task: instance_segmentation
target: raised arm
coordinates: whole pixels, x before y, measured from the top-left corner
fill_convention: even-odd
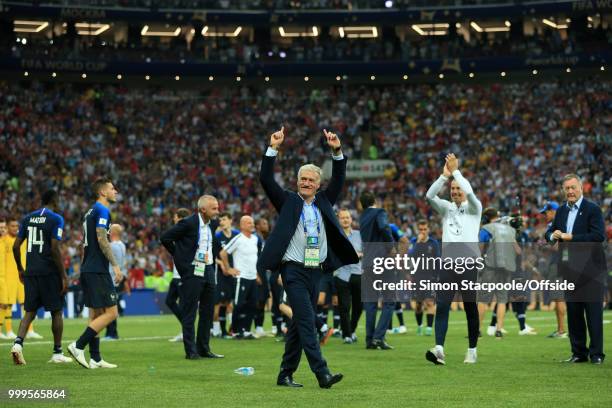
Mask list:
[[[458,159],[452,153],[447,156],[445,168],[447,168],[451,173],[454,179],[458,184],[461,189],[466,195],[468,202],[468,213],[475,214],[480,214],[482,211],[482,205],[476,196],[469,182],[461,173],[458,168]]]
[[[458,169],[452,172],[454,180],[456,180],[460,187],[465,193],[468,201],[468,212],[473,214],[482,212],[482,205],[476,196],[469,182],[461,173]]]
[[[277,212],[280,212],[285,200],[285,193],[281,186],[276,181],[274,178],[274,163],[280,146],[284,140],[284,126],[280,130],[272,134],[270,138],[270,144],[263,158],[260,173],[260,182],[266,194],[271,201]]]
[[[332,151],[332,174],[331,179],[324,193],[330,202],[332,206],[336,203],[342,191],[346,176],[346,167],[347,161],[342,152],[340,140],[337,135],[324,129],[324,133],[328,144]]]
[[[448,181],[448,177],[443,174],[431,185],[426,194],[426,198],[429,203],[436,212],[442,216],[444,216],[447,210],[446,201],[438,197],[437,195]]]

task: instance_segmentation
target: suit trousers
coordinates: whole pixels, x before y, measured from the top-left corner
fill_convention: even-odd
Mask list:
[[[586,358],[588,356],[592,359],[596,357],[604,358],[603,345],[603,302],[577,302],[567,301],[567,310],[568,330],[570,339],[572,354],[577,357]],[[590,343],[588,349],[586,344],[587,336],[587,331],[590,338]]]
[[[301,358],[302,350],[304,351],[312,371],[318,377],[330,373],[327,364],[322,355],[315,326],[315,313],[318,295],[319,281],[323,271],[318,268],[306,268],[296,263],[290,262],[282,264],[280,271],[284,289],[293,312],[293,317],[289,323],[284,352],[280,369],[279,378],[292,374],[297,370]]]
[[[361,275],[352,274],[350,277],[348,283],[336,277],[334,280],[338,295],[339,310],[341,322],[341,328],[343,337],[350,337],[354,333],[362,313],[363,306],[361,300]]]
[[[180,313],[183,335],[184,346],[186,355],[201,354],[210,351],[209,345],[210,335],[210,331],[212,326],[216,287],[214,273],[214,267],[211,265],[206,267],[205,277],[190,276],[182,279],[182,284],[180,287]],[[199,314],[199,318],[197,332],[197,338],[195,338],[195,326],[196,314]]]
[[[377,302],[364,302],[363,305],[366,315],[366,345],[370,344],[374,340],[384,340],[386,332],[391,321],[395,307],[395,302],[383,302],[380,317],[376,323],[378,305]]]

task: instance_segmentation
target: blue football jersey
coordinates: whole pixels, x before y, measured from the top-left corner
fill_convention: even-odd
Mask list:
[[[90,210],[85,215],[83,224],[84,232],[84,253],[83,262],[81,268],[81,273],[109,273],[109,261],[101,250],[98,241],[96,231],[97,228],[104,228],[107,232],[110,228],[111,219],[110,210],[101,203],[96,202]]]
[[[232,227],[231,231],[231,235],[229,238],[225,236],[225,234],[221,231],[216,232],[215,236],[219,241],[223,249],[227,244],[228,242],[240,233],[240,231]],[[232,255],[228,254],[228,258],[230,267],[233,267],[233,260]]]
[[[64,220],[62,216],[46,208],[42,208],[28,214],[21,220],[19,230],[18,236],[27,241],[26,260],[25,275],[35,275],[58,274],[58,270],[52,256],[51,243],[53,239],[61,241],[64,227]]]

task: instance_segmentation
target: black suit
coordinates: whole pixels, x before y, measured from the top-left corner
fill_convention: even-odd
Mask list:
[[[570,208],[566,205],[562,205],[557,211],[553,222],[546,233],[546,239],[550,242],[551,234],[556,230],[573,234],[571,242],[559,242],[559,252],[565,256],[560,255],[559,269],[560,275],[565,279],[575,284],[575,290],[566,292],[568,326],[573,356],[581,358],[604,358],[603,345],[603,301],[606,264],[605,254],[602,243],[605,239],[605,227],[601,209],[594,203],[583,198],[577,214],[571,231],[567,231],[567,224]],[[586,347],[587,327],[590,339],[590,346]]]
[[[304,202],[297,193],[282,189],[274,179],[274,167],[275,157],[263,156],[260,178],[264,190],[279,214],[276,224],[267,239],[258,263],[258,270],[280,270],[285,292],[293,311],[293,318],[288,328],[287,339],[279,379],[291,374],[297,370],[303,349],[306,354],[311,370],[319,377],[330,373],[326,362],[322,357],[315,327],[315,313],[319,287],[319,280],[323,272],[330,273],[344,265],[359,262],[358,257],[353,247],[344,234],[339,224],[332,207],[341,193],[345,178],[347,159],[333,161],[332,177],[326,190],[316,193],[314,202],[321,213],[327,239],[327,257],[320,268],[305,268],[301,265],[292,263],[283,263],[282,259],[298,226]]]
[[[369,207],[363,211],[360,217],[360,232],[363,244],[364,256],[364,265],[372,265],[372,259],[376,257],[383,257],[388,256],[385,247],[380,245],[380,243],[390,243],[394,241],[388,223],[388,218],[384,209]],[[377,302],[364,302],[364,309],[366,313],[366,345],[368,345],[374,340],[384,340],[387,329],[391,322],[395,306],[395,302],[390,302],[384,301],[378,323],[376,325],[377,306]]]
[[[188,356],[199,354],[204,354],[210,351],[209,345],[210,333],[213,318],[216,282],[214,263],[206,267],[204,277],[195,276],[193,262],[195,258],[199,242],[199,217],[197,213],[181,220],[161,235],[161,242],[173,257],[174,263],[181,277],[180,296],[180,313],[185,351]],[[209,226],[211,235],[213,239],[213,261],[222,248],[219,242],[215,237],[215,232],[218,226],[218,221],[211,220]],[[194,343],[195,321],[199,306],[199,320],[196,340]]]

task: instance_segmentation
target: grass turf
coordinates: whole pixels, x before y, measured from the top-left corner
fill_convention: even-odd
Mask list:
[[[528,312],[528,323],[539,331],[537,336],[517,336],[518,327],[513,315],[508,315],[506,324],[509,334],[501,340],[485,336],[479,341],[477,365],[464,365],[463,359],[467,344],[464,312],[452,312],[445,350],[447,366],[435,366],[424,359],[425,351],[433,345],[434,337],[416,336],[413,312],[404,312],[409,329],[407,334],[386,336],[395,349],[390,351],[365,350],[363,320],[358,328],[359,343],[345,346],[339,338],[331,338],[323,353],[332,371],[344,373],[345,379],[330,390],[320,389],[304,355],[295,379],[305,385],[301,390],[276,387],[275,382],[284,344],[270,338],[248,341],[212,339],[211,349],[225,355],[225,359],[185,361],[182,343],[169,343],[167,339],[179,332],[179,326],[172,316],[124,317],[119,322],[120,341],[101,343],[102,358],[120,366],[113,370],[85,370],[76,364],[56,365],[46,363],[52,351],[49,320],[36,321],[36,330],[46,338],[42,341],[26,340],[24,351],[27,366],[13,366],[10,356],[10,341],[0,340],[0,391],[0,405],[8,407],[20,406],[57,407],[57,403],[7,401],[7,389],[68,389],[66,405],[81,407],[146,407],[169,406],[228,407],[234,406],[263,407],[325,406],[376,407],[414,406],[461,407],[487,406],[502,407],[575,407],[608,406],[612,400],[612,361],[597,367],[591,364],[564,365],[557,362],[570,356],[569,340],[545,338],[556,326],[553,312]],[[85,320],[65,320],[64,350],[67,355],[67,344],[78,336],[85,326]],[[235,374],[232,370],[242,366],[255,367],[255,375],[247,377]],[[612,324],[604,324],[605,339],[612,338]],[[607,311],[603,319],[612,320],[612,313]],[[605,349],[610,350],[610,341],[605,340]]]

